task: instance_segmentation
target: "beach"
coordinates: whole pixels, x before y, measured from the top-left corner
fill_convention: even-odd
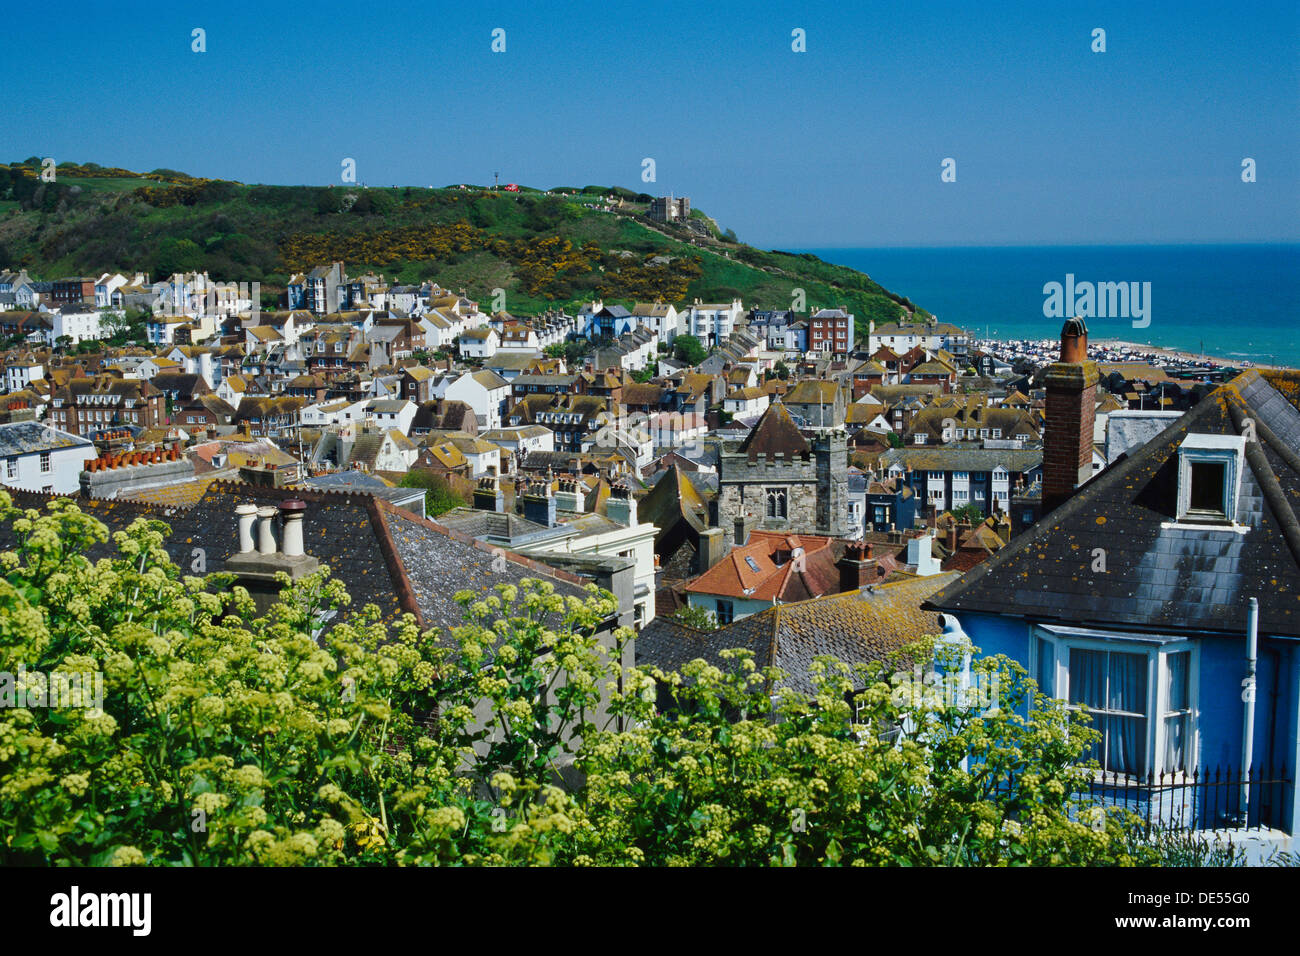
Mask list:
[[[1221,357],[1207,354],[1203,355],[1170,348],[1118,339],[1100,339],[1091,344],[1095,346],[1156,357],[1184,364],[1215,366],[1224,366],[1238,368],[1285,369],[1287,366]]]

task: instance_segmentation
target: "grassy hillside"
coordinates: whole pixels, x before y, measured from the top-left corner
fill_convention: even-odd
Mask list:
[[[863,334],[868,320],[893,321],[913,307],[863,274],[807,255],[759,250],[721,235],[713,221],[700,214],[706,233],[650,221],[645,215],[649,196],[614,187],[559,187],[546,193],[526,187],[516,194],[482,187],[392,188],[269,186],[196,178],[167,169],[144,174],[86,164],[60,164],[54,182],[42,182],[39,159],[0,166],[0,267],[23,266],[40,279],[111,270],[159,275],[202,267],[224,281],[260,281],[265,293],[281,292],[290,274],[337,258],[354,274],[369,270],[413,284],[429,278],[488,302],[493,288],[505,289],[507,310],[526,314],[550,307],[572,308],[594,297],[621,303],[657,298],[675,302],[742,298],[748,307],[791,308],[795,289],[804,289],[805,309],[841,305],[856,313]]]

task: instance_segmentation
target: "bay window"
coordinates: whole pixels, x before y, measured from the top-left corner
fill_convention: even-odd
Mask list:
[[[1195,768],[1197,735],[1196,718],[1197,657],[1195,644],[1170,637],[1113,633],[1053,625],[1037,625],[1030,643],[1029,671],[1045,696],[1064,700],[1068,710],[1086,710],[1090,725],[1101,735],[1084,759],[1095,759],[1101,770],[1141,782],[1150,774],[1187,773]]]
[[[1100,732],[1102,738],[1094,744],[1089,757],[1098,761],[1103,770],[1140,776],[1146,769],[1147,716],[1147,655],[1076,648],[1068,650],[1069,704],[1076,708],[1082,705],[1087,708],[1093,728]]]

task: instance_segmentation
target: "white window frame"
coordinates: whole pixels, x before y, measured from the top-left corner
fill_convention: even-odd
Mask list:
[[[1245,450],[1245,436],[1191,434],[1186,437],[1178,450],[1178,492],[1176,516],[1179,522],[1235,525]],[[1193,511],[1191,507],[1192,467],[1196,464],[1222,465],[1224,471],[1222,512]]]
[[[1147,658],[1147,698],[1144,711],[1147,726],[1145,746],[1146,765],[1137,776],[1120,775],[1120,781],[1134,786],[1145,785],[1148,773],[1153,771],[1159,781],[1161,774],[1173,774],[1175,782],[1184,779],[1200,764],[1200,721],[1199,690],[1200,644],[1183,638],[1126,632],[1107,632],[1050,625],[1032,625],[1030,630],[1028,671],[1036,679],[1045,664],[1053,686],[1039,689],[1049,697],[1062,700],[1069,699],[1069,652],[1070,648],[1142,655]],[[1166,743],[1165,720],[1169,714],[1167,681],[1168,655],[1188,652],[1188,730],[1185,748],[1185,769],[1171,770],[1163,766]],[[1052,655],[1051,661],[1040,661],[1040,640],[1046,644]]]

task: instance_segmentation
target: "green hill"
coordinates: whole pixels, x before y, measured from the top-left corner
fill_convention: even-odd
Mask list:
[[[759,250],[723,235],[709,218],[693,210],[693,226],[652,222],[645,214],[650,196],[615,187],[559,187],[546,192],[524,187],[517,193],[477,186],[375,188],[249,185],[231,181],[201,179],[163,168],[144,174],[92,164],[60,164],[52,182],[42,181],[39,158],[0,166],[0,267],[24,267],[40,279],[115,270],[160,275],[201,268],[224,281],[260,281],[264,295],[282,292],[291,273],[342,259],[352,274],[370,270],[412,285],[429,278],[490,303],[493,289],[504,289],[507,310],[526,314],[548,308],[572,308],[597,296],[612,304],[659,298],[677,303],[742,298],[748,307],[792,308],[795,289],[804,289],[804,310],[842,305],[857,315],[861,335],[869,318],[881,323],[924,312],[855,270],[826,263],[812,255]]]

